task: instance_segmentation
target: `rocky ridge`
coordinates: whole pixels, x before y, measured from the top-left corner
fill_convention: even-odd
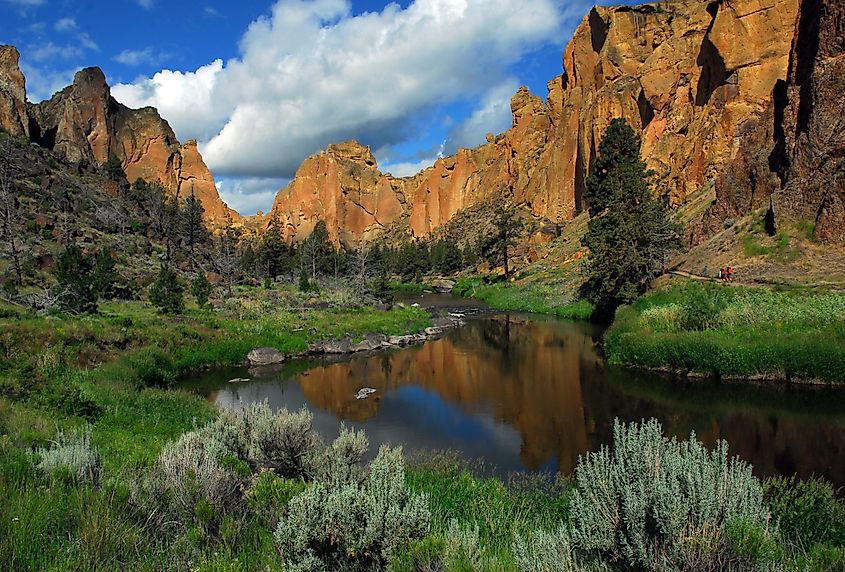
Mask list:
[[[150,182],[158,181],[174,195],[185,197],[193,193],[202,203],[207,221],[216,225],[241,217],[221,200],[212,175],[202,158],[193,140],[181,145],[168,123],[151,107],[135,110],[122,105],[112,97],[103,72],[98,68],[87,68],[77,72],[72,85],[55,94],[51,99],[35,104],[26,102],[25,79],[18,66],[19,54],[13,46],[0,46],[0,126],[13,135],[26,137],[72,162],[87,165],[102,165],[113,155],[119,159],[130,182],[140,178]]]
[[[596,7],[586,15],[563,53],[563,74],[550,81],[545,102],[522,87],[512,100],[513,126],[500,136],[489,135],[487,143],[474,149],[462,149],[412,177],[398,178],[379,170],[368,148],[350,141],[305,160],[289,186],[279,192],[269,217],[277,216],[285,225],[288,237],[301,239],[311,231],[318,220],[326,220],[330,234],[339,241],[374,238],[399,225],[413,236],[427,236],[452,219],[459,210],[508,196],[538,219],[558,223],[569,221],[584,208],[583,189],[602,134],[613,117],[625,117],[642,137],[642,156],[657,175],[657,188],[673,206],[684,205],[690,196],[715,182],[726,168],[735,162],[743,139],[773,106],[776,87],[786,82],[801,0],[679,0],[634,6]]]

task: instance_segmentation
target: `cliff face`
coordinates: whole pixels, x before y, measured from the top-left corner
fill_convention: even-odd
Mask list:
[[[193,141],[181,145],[169,125],[154,108],[129,109],[112,98],[103,72],[98,68],[86,68],[76,74],[72,85],[54,95],[50,100],[35,104],[26,104],[25,81],[18,67],[18,51],[10,46],[0,46],[0,125],[12,134],[23,135],[73,162],[93,165],[104,164],[113,154],[120,160],[130,182],[140,178],[151,182],[159,181],[172,193],[185,197],[193,192],[204,206],[206,219],[212,223],[221,223],[230,218],[240,218],[220,198],[212,176]]]
[[[25,79],[19,68],[19,54],[16,48],[9,46],[0,46],[0,127],[14,136],[28,136],[28,120],[26,112],[26,102]]]
[[[725,218],[741,215],[755,209],[771,206],[777,219],[801,219],[815,223],[815,237],[822,242],[845,242],[845,88],[845,5],[836,0],[802,0],[790,53],[789,73],[786,80],[778,82],[764,114],[752,124],[740,142],[740,151],[717,182],[717,203],[708,211],[698,237],[702,238],[720,227]]]
[[[675,205],[683,204],[688,195],[713,180],[736,159],[740,142],[772,105],[774,88],[786,81],[800,0],[679,0],[635,7],[594,8],[579,25],[563,56],[564,74],[549,82],[546,102],[522,89],[512,98],[513,128],[475,149],[461,151],[413,177],[397,179],[379,172],[373,160],[333,159],[333,149],[306,161],[289,187],[280,191],[272,212],[287,221],[291,236],[305,236],[320,217],[326,219],[333,236],[371,237],[392,224],[407,225],[413,235],[424,236],[450,220],[459,210],[509,193],[537,217],[565,223],[582,209],[583,188],[603,132],[614,117],[624,117],[642,135],[642,156],[658,174],[658,189]],[[391,205],[378,213],[352,199],[358,196],[377,198],[378,205]]]

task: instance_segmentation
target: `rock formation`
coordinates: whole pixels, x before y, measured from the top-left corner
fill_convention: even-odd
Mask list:
[[[568,221],[583,208],[582,192],[602,134],[613,117],[625,117],[641,135],[643,160],[658,173],[657,188],[676,206],[684,203],[688,196],[713,181],[736,157],[740,140],[772,104],[774,88],[786,80],[800,0],[681,0],[636,6],[596,7],[581,22],[563,55],[564,73],[550,82],[545,103],[522,87],[512,100],[513,128],[475,149],[463,150],[412,177],[399,179],[379,172],[369,152],[339,153],[336,147],[306,160],[289,186],[279,192],[271,215],[285,220],[290,236],[303,237],[321,217],[327,221],[330,234],[338,239],[375,236],[392,225],[405,225],[414,236],[425,236],[450,220],[461,209],[486,202],[506,193],[541,219],[557,223]],[[347,143],[344,148],[364,149],[358,144]]]
[[[726,218],[739,216],[753,210],[771,207],[777,218],[809,221],[815,225],[815,237],[822,242],[845,242],[845,87],[845,4],[836,0],[802,0],[791,49],[788,78],[776,84],[765,113],[749,125],[739,144],[739,153],[717,182],[717,202],[708,212],[698,236],[699,240],[721,227]]]
[[[28,121],[26,111],[26,102],[25,79],[19,68],[19,52],[12,46],[0,46],[0,127],[14,136],[28,136]]]
[[[76,74],[72,85],[55,94],[51,99],[37,104],[26,104],[25,80],[18,66],[18,51],[10,46],[0,46],[0,126],[14,134],[27,136],[33,141],[76,163],[101,166],[113,155],[119,159],[130,182],[140,178],[150,182],[159,181],[172,193],[185,198],[193,192],[204,206],[206,219],[213,224],[240,217],[220,199],[213,177],[199,153],[195,141],[181,145],[169,125],[154,108],[130,109],[113,99],[103,72],[98,68],[86,68]]]

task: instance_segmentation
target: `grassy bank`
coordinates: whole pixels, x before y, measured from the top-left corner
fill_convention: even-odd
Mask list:
[[[605,350],[610,363],[731,378],[748,378],[845,383],[845,294],[801,289],[778,290],[711,283],[677,281],[643,297],[630,306],[619,309],[614,323],[605,336]]]
[[[497,309],[553,315],[562,319],[589,320],[594,306],[585,300],[573,301],[571,291],[552,283],[537,282],[525,283],[506,283],[502,282],[487,284],[480,278],[459,278],[453,291],[454,295],[475,298]]]

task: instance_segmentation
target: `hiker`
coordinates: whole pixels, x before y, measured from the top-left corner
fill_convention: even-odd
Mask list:
[[[726,281],[731,283],[733,274],[733,270],[731,266],[727,266]]]
[[[725,270],[724,268],[720,268],[719,271],[719,281],[724,281],[725,277]]]

